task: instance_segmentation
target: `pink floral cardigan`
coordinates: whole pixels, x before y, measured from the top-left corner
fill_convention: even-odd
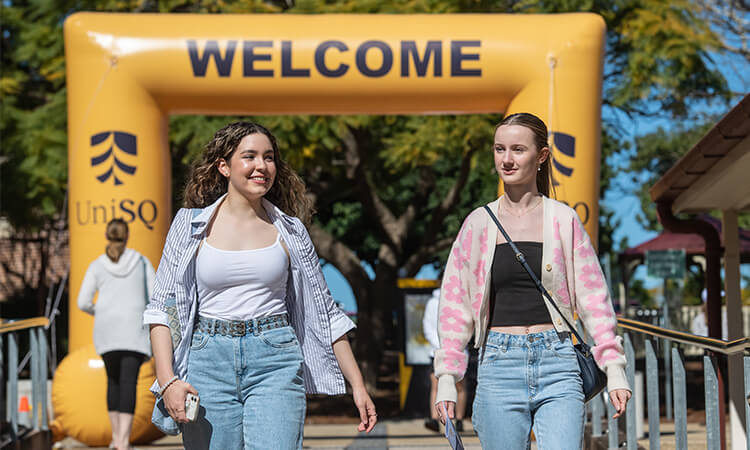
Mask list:
[[[597,255],[581,222],[574,210],[562,203],[545,197],[543,201],[544,214],[543,235],[542,282],[566,318],[573,324],[573,314],[576,310],[585,328],[594,339],[593,354],[597,363],[608,375],[608,391],[629,388],[624,370],[626,362],[622,345],[622,338],[616,335],[616,321],[605,280]],[[439,380],[436,401],[456,401],[455,383],[463,377],[467,367],[467,356],[463,351],[473,333],[475,347],[479,348],[484,341],[488,329],[491,273],[497,227],[484,209],[480,207],[474,210],[465,220],[452,247],[442,281],[439,305],[438,331],[441,347],[435,354],[435,373]],[[568,327],[554,308],[547,304],[552,323],[558,331],[568,331]],[[497,212],[500,199],[489,204],[490,210]]]

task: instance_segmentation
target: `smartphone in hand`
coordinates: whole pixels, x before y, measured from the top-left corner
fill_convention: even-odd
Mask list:
[[[191,422],[196,420],[198,414],[199,404],[199,397],[193,394],[188,392],[186,395],[185,411],[187,420]]]

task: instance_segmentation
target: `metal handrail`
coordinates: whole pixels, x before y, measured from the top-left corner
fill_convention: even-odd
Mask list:
[[[644,322],[623,318],[617,318],[618,326],[622,328],[642,333],[651,336],[691,345],[710,351],[726,355],[730,355],[743,352],[750,350],[750,338],[746,337],[731,341],[726,341],[719,339],[705,337],[679,331],[664,328]]]
[[[17,335],[19,331],[28,331],[29,339],[31,366],[32,407],[33,415],[30,419],[31,430],[39,430],[48,431],[47,396],[48,356],[46,330],[50,322],[45,316],[15,321],[0,321],[0,348],[4,347],[4,341],[7,337],[8,350],[7,355],[7,364],[8,370],[7,385],[2,369],[4,356],[4,351],[0,352],[0,400],[5,396],[6,405],[0,405],[0,408],[5,408],[9,412],[10,432],[10,442],[19,440],[18,389],[19,366],[18,359],[19,348]],[[5,414],[0,414],[1,420],[6,421]]]
[[[49,324],[49,320],[45,317],[37,317],[35,318],[25,319],[11,322],[5,321],[0,321],[0,334],[32,328],[39,327],[44,327],[46,328]]]

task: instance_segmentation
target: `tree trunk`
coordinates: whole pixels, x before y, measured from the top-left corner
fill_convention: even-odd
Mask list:
[[[358,303],[356,340],[354,344],[354,352],[363,375],[368,390],[371,394],[375,390],[379,366],[382,360],[384,349],[385,332],[379,305],[377,290],[372,282],[365,286],[351,286]]]
[[[368,388],[371,392],[376,386],[376,382],[383,360],[383,355],[390,342],[398,342],[393,321],[393,312],[398,304],[395,300],[398,296],[397,283],[397,273],[395,269],[384,267],[381,263],[376,270],[376,278],[366,286],[351,286],[358,303],[358,330],[354,350]]]

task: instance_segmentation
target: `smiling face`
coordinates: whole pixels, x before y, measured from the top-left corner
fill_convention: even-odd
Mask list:
[[[257,199],[263,197],[271,188],[275,180],[277,171],[273,147],[268,137],[260,133],[254,133],[246,136],[239,143],[236,150],[232,153],[228,161],[223,158],[219,160],[218,167],[219,172],[228,179],[229,184],[228,189],[229,193],[235,192],[249,199]]]
[[[539,166],[546,160],[549,154],[549,148],[545,147],[541,149],[537,148],[532,130],[522,125],[501,125],[496,129],[494,144],[494,160],[496,169],[502,180],[506,186],[519,185],[527,185],[531,190],[536,190],[536,179]]]

